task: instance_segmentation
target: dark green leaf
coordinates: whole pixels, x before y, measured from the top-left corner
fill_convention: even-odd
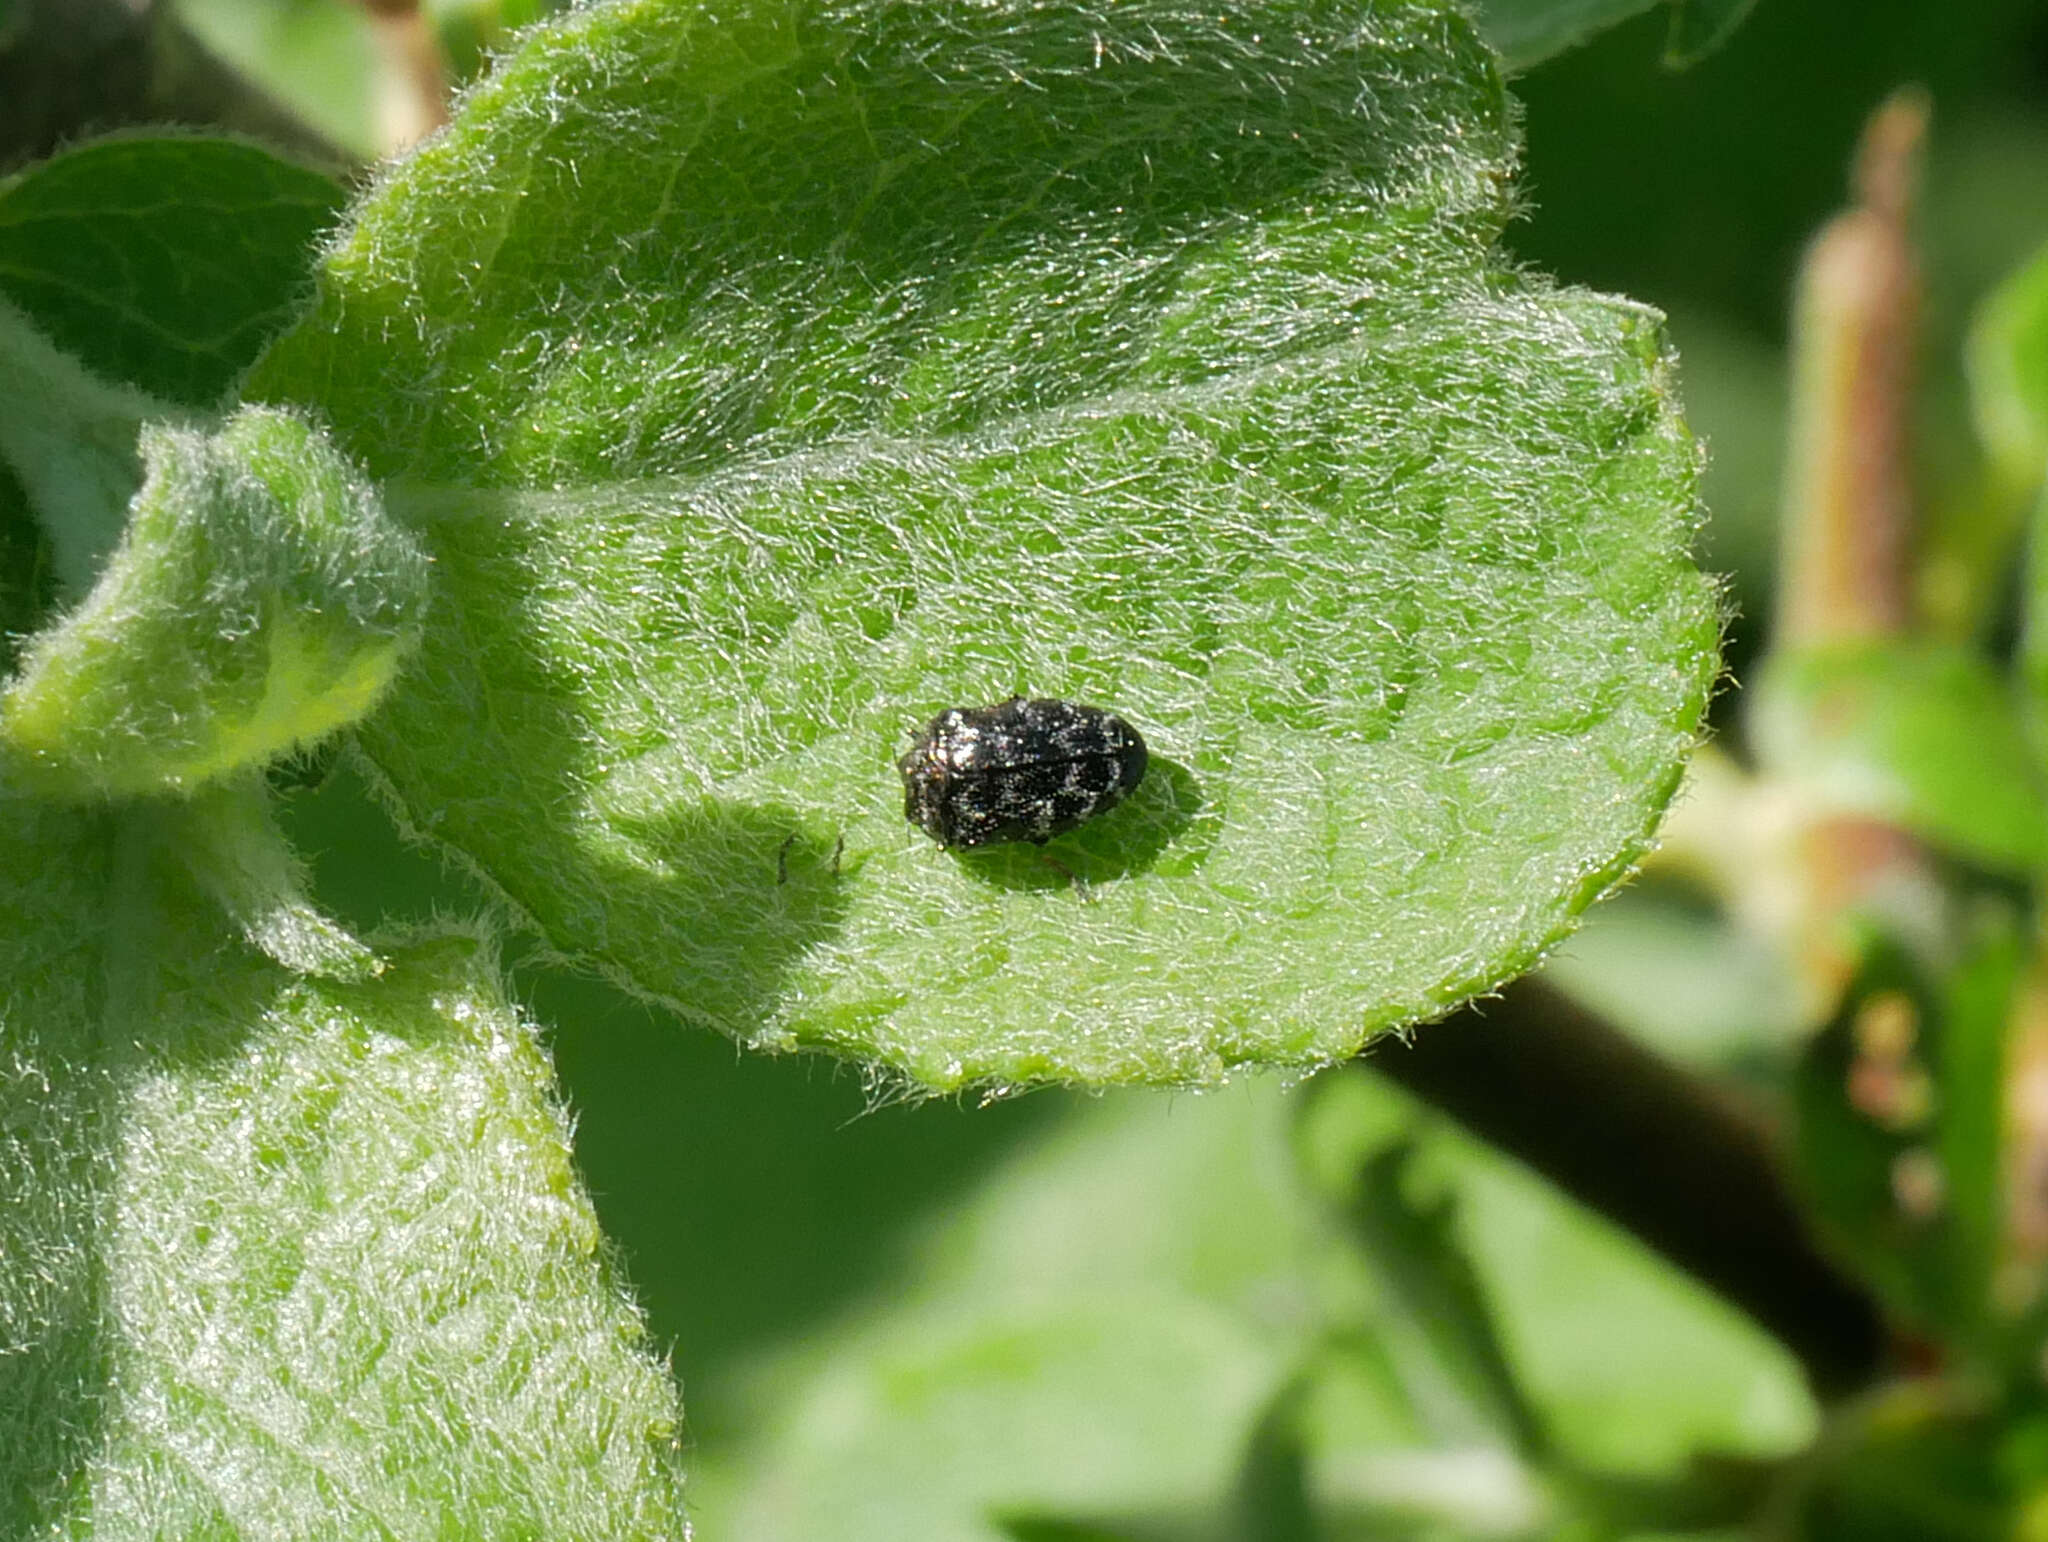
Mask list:
[[[46,336],[99,376],[189,408],[211,407],[309,293],[313,241],[337,217],[343,191],[330,179],[244,142],[189,136],[125,137],[81,145],[31,169],[0,190],[0,289]]]
[[[1696,63],[1720,47],[1746,19],[1758,0],[1672,0],[1671,28],[1666,49],[1666,62],[1674,68],[1683,68]]]
[[[1316,1516],[1310,1489],[1309,1457],[1299,1420],[1310,1389],[1305,1376],[1283,1386],[1254,1425],[1242,1459],[1231,1510],[1230,1536],[1244,1542],[1320,1542],[1324,1535]]]

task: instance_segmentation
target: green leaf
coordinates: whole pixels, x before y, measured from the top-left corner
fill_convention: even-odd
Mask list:
[[[1477,7],[1484,36],[1500,52],[1510,73],[1522,73],[1558,54],[1588,42],[1597,34],[1665,3],[1669,6],[1671,23],[1663,62],[1671,68],[1687,68],[1721,46],[1747,16],[1757,0],[1481,0]]]
[[[1501,53],[1506,68],[1513,73],[1522,73],[1549,58],[1587,42],[1598,33],[1662,4],[1667,0],[1483,0],[1478,9],[1485,38]]]
[[[1639,855],[1673,785],[1715,667],[1716,602],[1688,559],[1697,470],[1654,315],[1511,272],[1495,251],[1515,148],[1493,60],[1453,11],[1414,0],[1213,8],[1170,1],[726,7],[714,25],[680,0],[634,0],[545,27],[468,98],[460,120],[381,185],[331,251],[316,312],[257,367],[252,394],[317,409],[435,555],[439,594],[416,673],[360,736],[405,818],[492,878],[564,951],[751,1043],[876,1058],[935,1088],[1044,1079],[1213,1082],[1241,1063],[1319,1064],[1525,969]],[[1022,691],[1116,706],[1152,741],[1154,772],[1123,809],[1049,848],[940,852],[903,821],[895,757],[932,713]]]
[[[1411,1138],[1384,1149],[1364,1161],[1348,1211],[1364,1252],[1429,1339],[1435,1361],[1525,1459],[1539,1460],[1550,1444],[1538,1413],[1524,1396],[1501,1342],[1488,1301],[1460,1241],[1456,1195],[1441,1188],[1429,1195],[1412,1192],[1417,1145]]]
[[[1817,1417],[1797,1364],[1774,1338],[1625,1232],[1575,1205],[1516,1164],[1446,1131],[1431,1158],[1460,1193],[1460,1238],[1494,1312],[1515,1378],[1543,1420],[1560,1460],[1598,1474],[1656,1479],[1680,1477],[1698,1454],[1777,1460],[1798,1451],[1815,1433]]]
[[[0,452],[49,542],[52,572],[61,589],[76,597],[89,589],[121,537],[129,503],[143,479],[137,443],[143,423],[176,415],[171,404],[99,378],[48,341],[26,316],[0,297]]]
[[[2048,802],[2026,742],[2013,696],[1981,657],[1966,649],[1912,641],[1877,641],[1832,646],[1769,659],[1752,686],[1748,725],[1760,765],[1793,785],[1822,810],[1883,820],[1989,868],[2029,876],[2048,861]]]
[[[31,639],[19,675],[0,696],[0,744],[27,758],[51,785],[73,795],[125,795],[192,788],[255,767],[359,718],[385,689],[417,638],[428,583],[426,562],[412,538],[385,518],[376,495],[313,427],[275,409],[250,408],[213,436],[158,426],[145,431],[141,447],[149,468],[126,534],[90,596],[57,625]]]
[[[680,1536],[674,1393],[614,1275],[570,1158],[568,1124],[533,1032],[503,1004],[487,950],[459,935],[389,942],[387,972],[362,985],[295,977],[239,945],[188,880],[180,836],[164,832],[155,810],[79,813],[0,796],[0,1527],[9,1536],[535,1536],[602,1539]]]
[[[1698,62],[1724,44],[1755,7],[1757,0],[1672,0],[1671,29],[1666,47],[1665,60],[1672,68],[1684,68]]]
[[[2000,284],[1980,305],[1972,321],[1965,356],[1977,431],[2000,481],[2022,497],[2038,488],[2048,471],[2048,247]]]
[[[338,214],[343,192],[330,178],[239,141],[183,136],[116,138],[80,146],[32,168],[0,189],[0,289],[50,340],[96,374],[185,407],[210,408],[306,295],[313,242]]]
[[[1298,1378],[1280,1389],[1254,1426],[1243,1455],[1230,1508],[1229,1534],[1246,1542],[1322,1542],[1323,1535],[1309,1491],[1310,1475],[1301,1420],[1312,1388],[1308,1378]]]
[[[1227,1514],[1246,1445],[1313,1330],[1318,1274],[1333,1252],[1291,1174],[1286,1096],[1268,1081],[1195,1103],[1126,1093],[1083,1106],[937,1219],[913,1282],[806,1332],[803,1360],[769,1375],[785,1412],[729,1474],[730,1490],[700,1495],[704,1533],[773,1542],[832,1537],[838,1542],[989,1542],[1020,1536],[1116,1537],[1119,1542],[1192,1542],[1220,1535],[1191,1521]]]
[[[1778,1341],[1634,1238],[1371,1075],[1370,1059],[1316,1080],[1305,1128],[1305,1155],[1325,1190],[1346,1169],[1339,1155],[1350,1147],[1354,1205],[1378,1192],[1378,1225],[1367,1233],[1369,1266],[1400,1281],[1374,1303],[1368,1322],[1373,1331],[1398,1344],[1398,1312],[1419,1318],[1433,1350],[1407,1377],[1419,1405],[1445,1407],[1441,1384],[1455,1377],[1455,1396],[1484,1423],[1438,1411],[1430,1423],[1435,1448],[1368,1426],[1368,1440],[1321,1453],[1329,1494],[1365,1511],[1419,1509],[1426,1489],[1420,1472],[1406,1495],[1391,1463],[1404,1446],[1423,1458],[1461,1452],[1471,1458],[1469,1478],[1455,1490],[1439,1479],[1434,1504],[1443,1521],[1479,1531],[1538,1534],[1538,1519],[1578,1506],[1612,1515],[1628,1485],[1680,1481],[1701,1455],[1770,1460],[1789,1455],[1811,1438],[1817,1417],[1796,1362]],[[1503,1431],[1516,1432],[1532,1461],[1520,1464]],[[1444,1294],[1432,1304],[1425,1289],[1431,1277],[1444,1280]]]
[[[210,56],[221,61],[329,143],[367,162],[387,149],[379,117],[381,80],[374,17],[365,7],[338,0],[170,0],[165,9]]]

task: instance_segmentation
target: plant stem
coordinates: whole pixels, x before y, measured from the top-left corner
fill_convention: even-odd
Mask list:
[[[1537,1170],[1573,1197],[1617,1223],[1747,1313],[1793,1350],[1819,1396],[1837,1398],[1869,1384],[1883,1368],[1886,1334],[1874,1301],[1823,1254],[1785,1183],[1768,1136],[1759,1124],[1711,1088],[1652,1054],[1544,982],[1530,977],[1507,987],[1498,999],[1462,1010],[1407,1041],[1383,1039],[1362,1058],[1368,1066]]]
[[[1914,503],[1910,478],[1909,433],[1921,281],[1911,226],[1930,108],[1925,92],[1909,88],[1894,93],[1866,123],[1851,174],[1854,202],[1816,235],[1800,268],[1793,309],[1791,409],[1773,651],[1782,655],[1905,635],[1914,625]],[[1904,918],[1941,914],[1942,893],[1918,840],[1883,821],[1823,814],[1798,837],[1796,897],[1787,906],[1792,951],[1816,1022],[1832,1011],[1856,966],[1857,945],[1841,926],[1844,917],[1872,906]]]
[[[1908,225],[1929,109],[1923,92],[1900,91],[1885,103],[1866,125],[1853,176],[1857,204],[1830,222],[1808,247],[1794,303],[1792,409],[1775,642],[1785,647],[1895,634],[1905,629],[1910,605],[1908,557],[1913,520],[1906,440],[1921,279]]]

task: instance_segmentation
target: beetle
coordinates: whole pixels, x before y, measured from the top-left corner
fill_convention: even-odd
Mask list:
[[[897,764],[905,785],[905,816],[947,849],[1026,840],[1040,845],[1119,804],[1143,780],[1149,753],[1140,732],[1115,712],[1052,698],[1028,699],[1020,694],[990,707],[946,709],[930,720]]]

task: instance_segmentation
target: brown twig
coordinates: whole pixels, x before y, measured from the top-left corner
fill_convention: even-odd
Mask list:
[[[1829,222],[1809,246],[1798,280],[1793,313],[1792,388],[1774,652],[1799,652],[1902,636],[1913,624],[1915,519],[1909,460],[1909,432],[1921,280],[1911,226],[1931,106],[1924,91],[1912,87],[1894,93],[1866,123],[1851,172],[1853,206]],[[1818,1022],[1831,1012],[1855,967],[1855,948],[1844,930],[1844,917],[1874,907],[1916,925],[1943,912],[1942,893],[1919,841],[1886,821],[1825,814],[1798,836],[1791,942],[1795,965]]]
[[[1907,89],[1890,98],[1867,124],[1852,179],[1858,203],[1824,228],[1807,251],[1794,303],[1792,411],[1776,626],[1778,646],[1798,646],[1899,633],[1909,621],[1912,502],[1906,442],[1921,280],[1909,227],[1929,109],[1925,93]]]

